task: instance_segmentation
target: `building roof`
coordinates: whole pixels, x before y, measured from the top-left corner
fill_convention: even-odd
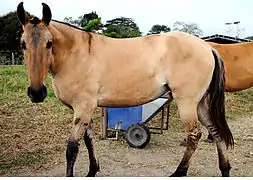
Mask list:
[[[234,37],[223,35],[216,34],[214,35],[202,37],[203,40],[208,41],[214,42],[222,44],[240,43],[241,42],[253,42],[252,40],[239,38],[238,37]]]

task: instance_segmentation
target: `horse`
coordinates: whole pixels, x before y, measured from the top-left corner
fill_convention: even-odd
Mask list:
[[[226,82],[225,91],[228,92],[234,92],[244,90],[249,88],[253,86],[253,68],[252,70],[253,64],[253,42],[246,42],[231,44],[220,44],[212,42],[206,42],[209,44],[218,51],[222,58],[224,62],[225,72]]]
[[[17,17],[22,25],[23,31],[21,39],[21,45],[24,51],[24,56],[29,82],[27,93],[32,103],[42,103],[47,95],[47,89],[44,83],[49,71],[52,76],[52,85],[55,95],[63,104],[72,109],[74,113],[73,122],[73,127],[69,136],[66,149],[66,176],[74,176],[73,168],[78,154],[80,140],[83,139],[87,148],[89,157],[89,170],[87,176],[95,176],[100,169],[99,163],[95,153],[94,138],[94,131],[92,127],[92,114],[97,107],[127,107],[140,105],[156,99],[166,92],[171,91],[180,113],[180,118],[184,125],[187,136],[187,146],[180,164],[171,176],[186,176],[191,158],[196,148],[201,135],[198,119],[210,131],[217,143],[219,166],[222,176],[228,176],[231,168],[228,157],[228,148],[234,145],[233,135],[230,130],[225,117],[224,94],[225,83],[224,68],[220,55],[205,42],[197,37],[181,32],[172,32],[161,35],[152,35],[141,37],[121,39],[112,38],[82,30],[72,25],[52,19],[52,13],[50,7],[42,2],[42,18],[28,15],[23,6],[23,1],[17,5]]]
[[[220,44],[212,42],[206,42],[218,51],[222,58],[224,62],[225,71],[226,83],[225,88],[225,92],[234,92],[244,90],[252,87],[253,85],[253,42],[246,42],[231,44]],[[210,133],[209,132],[207,139],[204,141],[207,142],[212,143],[214,140]]]

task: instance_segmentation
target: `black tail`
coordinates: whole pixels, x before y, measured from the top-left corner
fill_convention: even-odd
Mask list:
[[[224,91],[225,93],[225,73],[223,61],[221,57],[217,51],[213,49],[212,51],[215,61],[215,66],[212,79],[209,87],[207,95],[209,95],[209,112],[211,121],[213,122],[218,130],[221,137],[221,139],[225,141],[227,148],[230,144],[233,148],[234,144],[234,141],[233,136],[228,126],[225,116],[225,96]]]

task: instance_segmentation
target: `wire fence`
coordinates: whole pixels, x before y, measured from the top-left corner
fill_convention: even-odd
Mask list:
[[[0,65],[22,65],[24,62],[23,52],[21,50],[19,51],[12,51],[0,50]]]

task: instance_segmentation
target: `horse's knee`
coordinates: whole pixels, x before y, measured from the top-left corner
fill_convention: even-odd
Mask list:
[[[202,134],[201,130],[197,127],[196,128],[187,132],[186,142],[188,146],[195,147],[196,147],[197,144],[202,135]]]
[[[74,123],[72,131],[69,138],[71,142],[72,141],[79,141],[83,137],[89,126],[90,122],[90,119],[88,122],[86,119],[82,119],[78,117],[79,118],[76,118],[74,119]]]

